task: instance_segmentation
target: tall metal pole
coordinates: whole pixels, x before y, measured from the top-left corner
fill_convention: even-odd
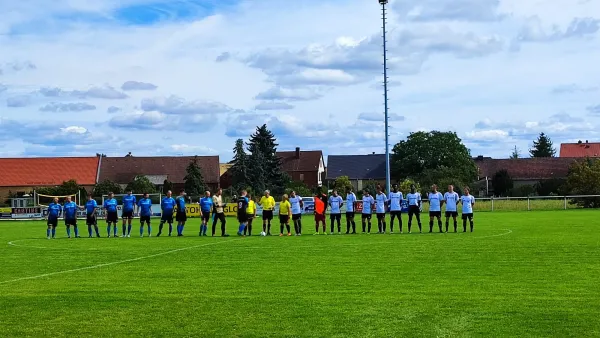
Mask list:
[[[383,82],[384,90],[384,105],[385,113],[384,111],[385,125],[385,145],[386,167],[386,193],[389,194],[391,190],[390,187],[391,183],[390,166],[389,141],[389,136],[388,123],[389,119],[388,114],[388,93],[387,60],[387,52],[386,29],[386,6],[387,0],[384,1],[380,0],[380,3],[382,7],[382,15],[383,27],[382,25],[383,32],[382,36],[383,40],[383,74],[384,78]]]

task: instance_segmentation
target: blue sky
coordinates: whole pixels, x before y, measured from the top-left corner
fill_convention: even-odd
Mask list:
[[[376,1],[354,0],[298,0],[281,6],[282,1],[268,0],[108,0],[92,2],[86,0],[0,1],[0,13],[4,13],[0,27],[0,156],[89,156],[99,152],[122,157],[130,151],[135,155],[219,154],[223,161],[228,161],[236,138],[247,138],[255,127],[266,122],[279,139],[280,149],[322,149],[327,154],[362,154],[384,151],[383,112],[381,85],[380,9]],[[580,140],[600,141],[600,19],[600,0],[406,0],[389,2],[389,39],[391,143],[406,137],[410,132],[435,129],[456,131],[475,155],[507,157],[516,145],[524,155],[537,133],[546,132],[556,144]]]

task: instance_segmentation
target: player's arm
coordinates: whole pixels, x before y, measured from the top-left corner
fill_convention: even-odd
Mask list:
[[[473,207],[475,204],[475,199],[472,195],[471,197],[471,206]]]
[[[445,198],[442,194],[442,198],[440,200],[440,208],[443,207],[445,200]]]

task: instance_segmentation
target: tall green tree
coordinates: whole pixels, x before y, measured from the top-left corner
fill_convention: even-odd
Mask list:
[[[600,195],[600,160],[588,158],[587,159],[575,162],[571,166],[565,183],[563,188],[565,193],[569,195]],[[574,198],[570,203],[587,208],[600,208],[600,198],[596,197],[583,197],[581,198]]]
[[[519,150],[516,145],[515,145],[513,150],[510,156],[510,159],[517,159],[521,157],[521,154]]]
[[[249,162],[250,158],[246,152],[244,141],[241,139],[237,139],[233,151],[233,159],[228,163],[232,165],[228,171],[231,177],[232,183],[232,188],[236,191],[250,187],[251,181],[248,176]]]
[[[127,191],[131,190],[132,192],[137,194],[150,193],[156,193],[156,186],[145,176],[141,175],[134,178],[134,180],[127,185],[125,190]]]
[[[266,124],[256,128],[255,133],[251,135],[247,144],[250,157],[247,174],[254,181],[253,186],[254,191],[260,191],[254,184],[263,183],[258,180],[258,175],[263,175],[265,185],[276,194],[283,193],[285,188],[289,181],[289,176],[284,173],[281,169],[281,159],[276,155],[278,144],[274,134],[269,130]]]
[[[532,158],[549,157],[555,157],[556,153],[556,149],[553,147],[553,143],[549,137],[544,133],[540,133],[537,139],[533,141],[533,145],[529,152]]]
[[[346,189],[350,188],[354,188],[348,176],[340,176],[334,180],[334,188],[341,194],[346,191]]]
[[[456,133],[450,132],[431,131],[429,132],[419,132],[411,133],[408,137],[395,145],[393,149],[391,168],[395,178],[403,180],[409,178],[419,182],[424,186],[439,183],[442,179],[470,183],[477,179],[478,170],[467,147],[463,143]]]
[[[93,195],[97,197],[104,195],[106,195],[110,192],[112,192],[116,194],[120,194],[122,193],[122,189],[120,185],[110,180],[105,180],[96,184],[93,191]]]
[[[514,183],[512,178],[509,173],[506,169],[498,170],[493,176],[492,181],[492,186],[494,190],[494,194],[497,196],[507,196],[510,190],[513,189]]]
[[[185,185],[185,189],[186,193],[192,196],[198,196],[202,194],[206,191],[206,185],[205,185],[201,169],[198,164],[198,158],[196,155],[193,160],[191,160],[186,169],[186,175],[184,178]]]

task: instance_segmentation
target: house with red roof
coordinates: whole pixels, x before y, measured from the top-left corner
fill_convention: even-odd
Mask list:
[[[584,142],[580,140],[579,142],[575,143],[562,143],[560,147],[560,152],[559,156],[567,158],[580,158],[587,157],[596,158],[600,157],[600,142],[592,143],[588,142],[587,140]]]
[[[8,197],[10,193],[23,194],[29,193],[37,188],[46,187],[52,187],[60,185],[65,181],[74,180],[89,191],[92,190],[97,181],[100,161],[100,157],[68,157],[46,158],[0,158],[0,203],[4,202]]]

